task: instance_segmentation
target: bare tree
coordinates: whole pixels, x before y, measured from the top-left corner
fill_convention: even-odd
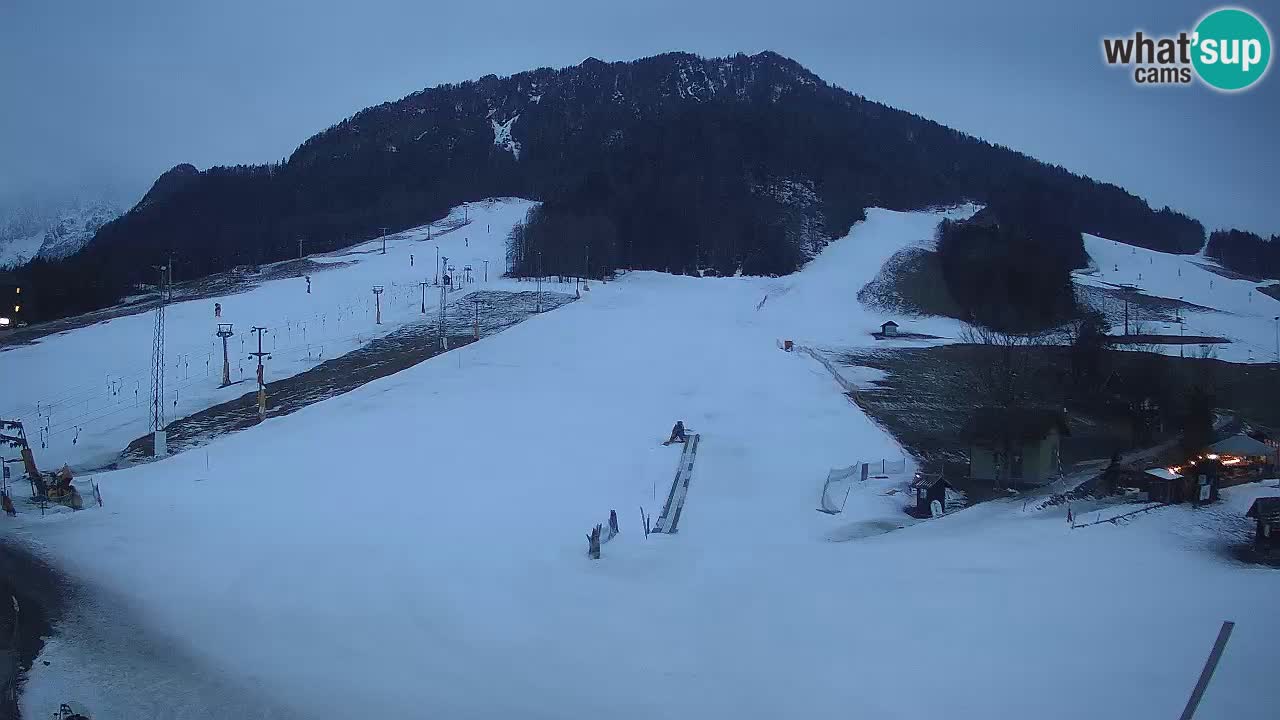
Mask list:
[[[969,325],[961,332],[961,340],[968,344],[982,346],[987,349],[976,364],[970,389],[981,407],[974,412],[972,427],[975,443],[991,451],[995,464],[995,483],[999,486],[1003,475],[1013,466],[1021,444],[1018,438],[1022,428],[1018,426],[1038,411],[1031,409],[1045,402],[1044,392],[1037,392],[1035,355],[1036,349],[1053,343],[1057,336],[1050,332],[1016,333],[995,330],[977,325]]]
[[[984,404],[1006,408],[1016,407],[1028,403],[1034,393],[1032,381],[1033,365],[1032,361],[1033,349],[1052,344],[1053,335],[1047,332],[1027,333],[1016,333],[1000,331],[977,325],[967,325],[961,333],[960,338],[964,343],[989,348],[983,362],[978,363],[973,388],[978,397],[984,398]]]

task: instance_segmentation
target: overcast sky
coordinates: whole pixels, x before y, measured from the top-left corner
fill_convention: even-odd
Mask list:
[[[653,2],[490,0],[483,2],[311,2],[140,0],[0,0],[0,193],[115,179],[144,189],[157,174],[182,161],[198,166],[279,161],[308,136],[365,107],[437,84],[546,66],[575,65],[587,57],[622,61],[677,49],[713,56],[770,49],[792,57],[825,79],[852,91],[1129,189],[1158,207],[1167,204],[1214,226],[1236,226],[1267,234],[1280,232],[1280,73],[1273,68],[1251,91],[1226,96],[1201,87],[1138,88],[1124,69],[1103,66],[1099,39],[1143,29],[1154,34],[1188,30],[1216,4],[1183,0],[1046,3],[1006,0],[961,2],[756,0]],[[1280,37],[1280,1],[1245,3]]]

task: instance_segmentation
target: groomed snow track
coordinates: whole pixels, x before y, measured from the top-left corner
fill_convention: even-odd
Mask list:
[[[672,534],[676,533],[678,524],[686,498],[700,440],[700,434],[691,434],[684,446],[668,497],[661,515],[655,524],[654,532]]]

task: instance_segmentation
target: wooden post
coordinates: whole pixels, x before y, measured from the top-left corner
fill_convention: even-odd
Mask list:
[[[1179,720],[1191,720],[1214,673],[1234,626],[1233,621],[1224,621],[1202,671],[1189,699],[1181,715]]]
[[[602,524],[597,524],[587,536],[589,541],[589,549],[588,554],[591,559],[597,560],[601,557],[600,542],[602,528]]]

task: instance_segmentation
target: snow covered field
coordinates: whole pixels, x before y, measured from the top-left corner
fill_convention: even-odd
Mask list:
[[[1218,267],[1216,262],[1204,256],[1171,254],[1123,244],[1086,234],[1084,245],[1095,267],[1075,274],[1076,284],[1105,288],[1129,285],[1137,287],[1146,295],[1191,303],[1208,309],[1190,309],[1183,313],[1185,335],[1218,336],[1231,339],[1232,343],[1213,346],[1215,357],[1233,362],[1278,362],[1276,317],[1280,315],[1280,302],[1258,291],[1270,282],[1258,283],[1241,279],[1233,279],[1208,269]],[[1180,333],[1177,322],[1147,323],[1146,332],[1176,336]],[[1178,354],[1177,346],[1166,346],[1162,352]],[[1112,330],[1117,334],[1124,331],[1121,323]]]
[[[856,293],[902,246],[927,241],[940,214],[876,211],[801,273],[787,278],[687,278],[640,271],[594,287],[580,301],[353,391],[165,460],[98,476],[107,506],[43,519],[25,513],[9,526],[101,594],[119,599],[157,636],[169,638],[208,673],[254,689],[305,717],[738,718],[819,717],[912,718],[1169,718],[1179,713],[1222,619],[1238,626],[1197,718],[1270,718],[1280,699],[1269,668],[1280,627],[1274,608],[1280,573],[1231,563],[1214,545],[1218,526],[1235,522],[1259,487],[1232,488],[1211,514],[1180,508],[1123,526],[1069,530],[1060,509],[1023,513],[1020,502],[994,502],[916,525],[902,512],[901,480],[875,481],[853,491],[842,516],[814,511],[827,470],[861,460],[901,457],[899,445],[844,397],[827,370],[804,353],[782,353],[775,345],[783,337],[819,347],[868,344],[883,318],[858,306]],[[164,706],[176,717],[226,716],[177,680],[131,684],[71,669],[107,651],[77,644],[78,630],[116,621],[105,613],[69,623],[32,672],[23,704],[34,718],[72,697],[106,717],[149,717]],[[659,445],[678,418],[703,437],[678,535],[643,537],[639,508],[658,516],[681,448]],[[585,534],[616,508],[622,531],[596,563],[586,558]],[[908,330],[954,338],[954,320],[897,320]]]
[[[265,373],[268,382],[297,374],[423,317],[420,281],[432,281],[437,249],[461,275],[463,266],[472,265],[475,282],[464,289],[529,289],[529,284],[499,279],[506,268],[505,242],[509,229],[522,220],[531,202],[508,199],[469,204],[432,226],[430,243],[426,226],[388,237],[384,256],[380,239],[311,260],[336,267],[311,275],[311,294],[303,277],[268,281],[247,292],[223,297],[175,303],[166,310],[166,417],[170,421],[253,391],[256,362],[247,354],[257,349],[251,326],[267,327],[262,346],[272,354]],[[41,467],[91,467],[109,464],[130,441],[148,432],[153,313],[147,311],[45,338],[35,344],[0,349],[0,376],[6,379],[0,402],[0,417],[23,421]],[[229,340],[232,385],[221,389],[221,341],[215,336],[218,322],[233,323],[236,335]],[[438,287],[426,288],[427,316],[434,318],[440,295]],[[376,324],[373,285],[383,285],[381,325]],[[222,304],[222,318],[214,317],[214,302]],[[487,261],[490,282],[482,282]]]

